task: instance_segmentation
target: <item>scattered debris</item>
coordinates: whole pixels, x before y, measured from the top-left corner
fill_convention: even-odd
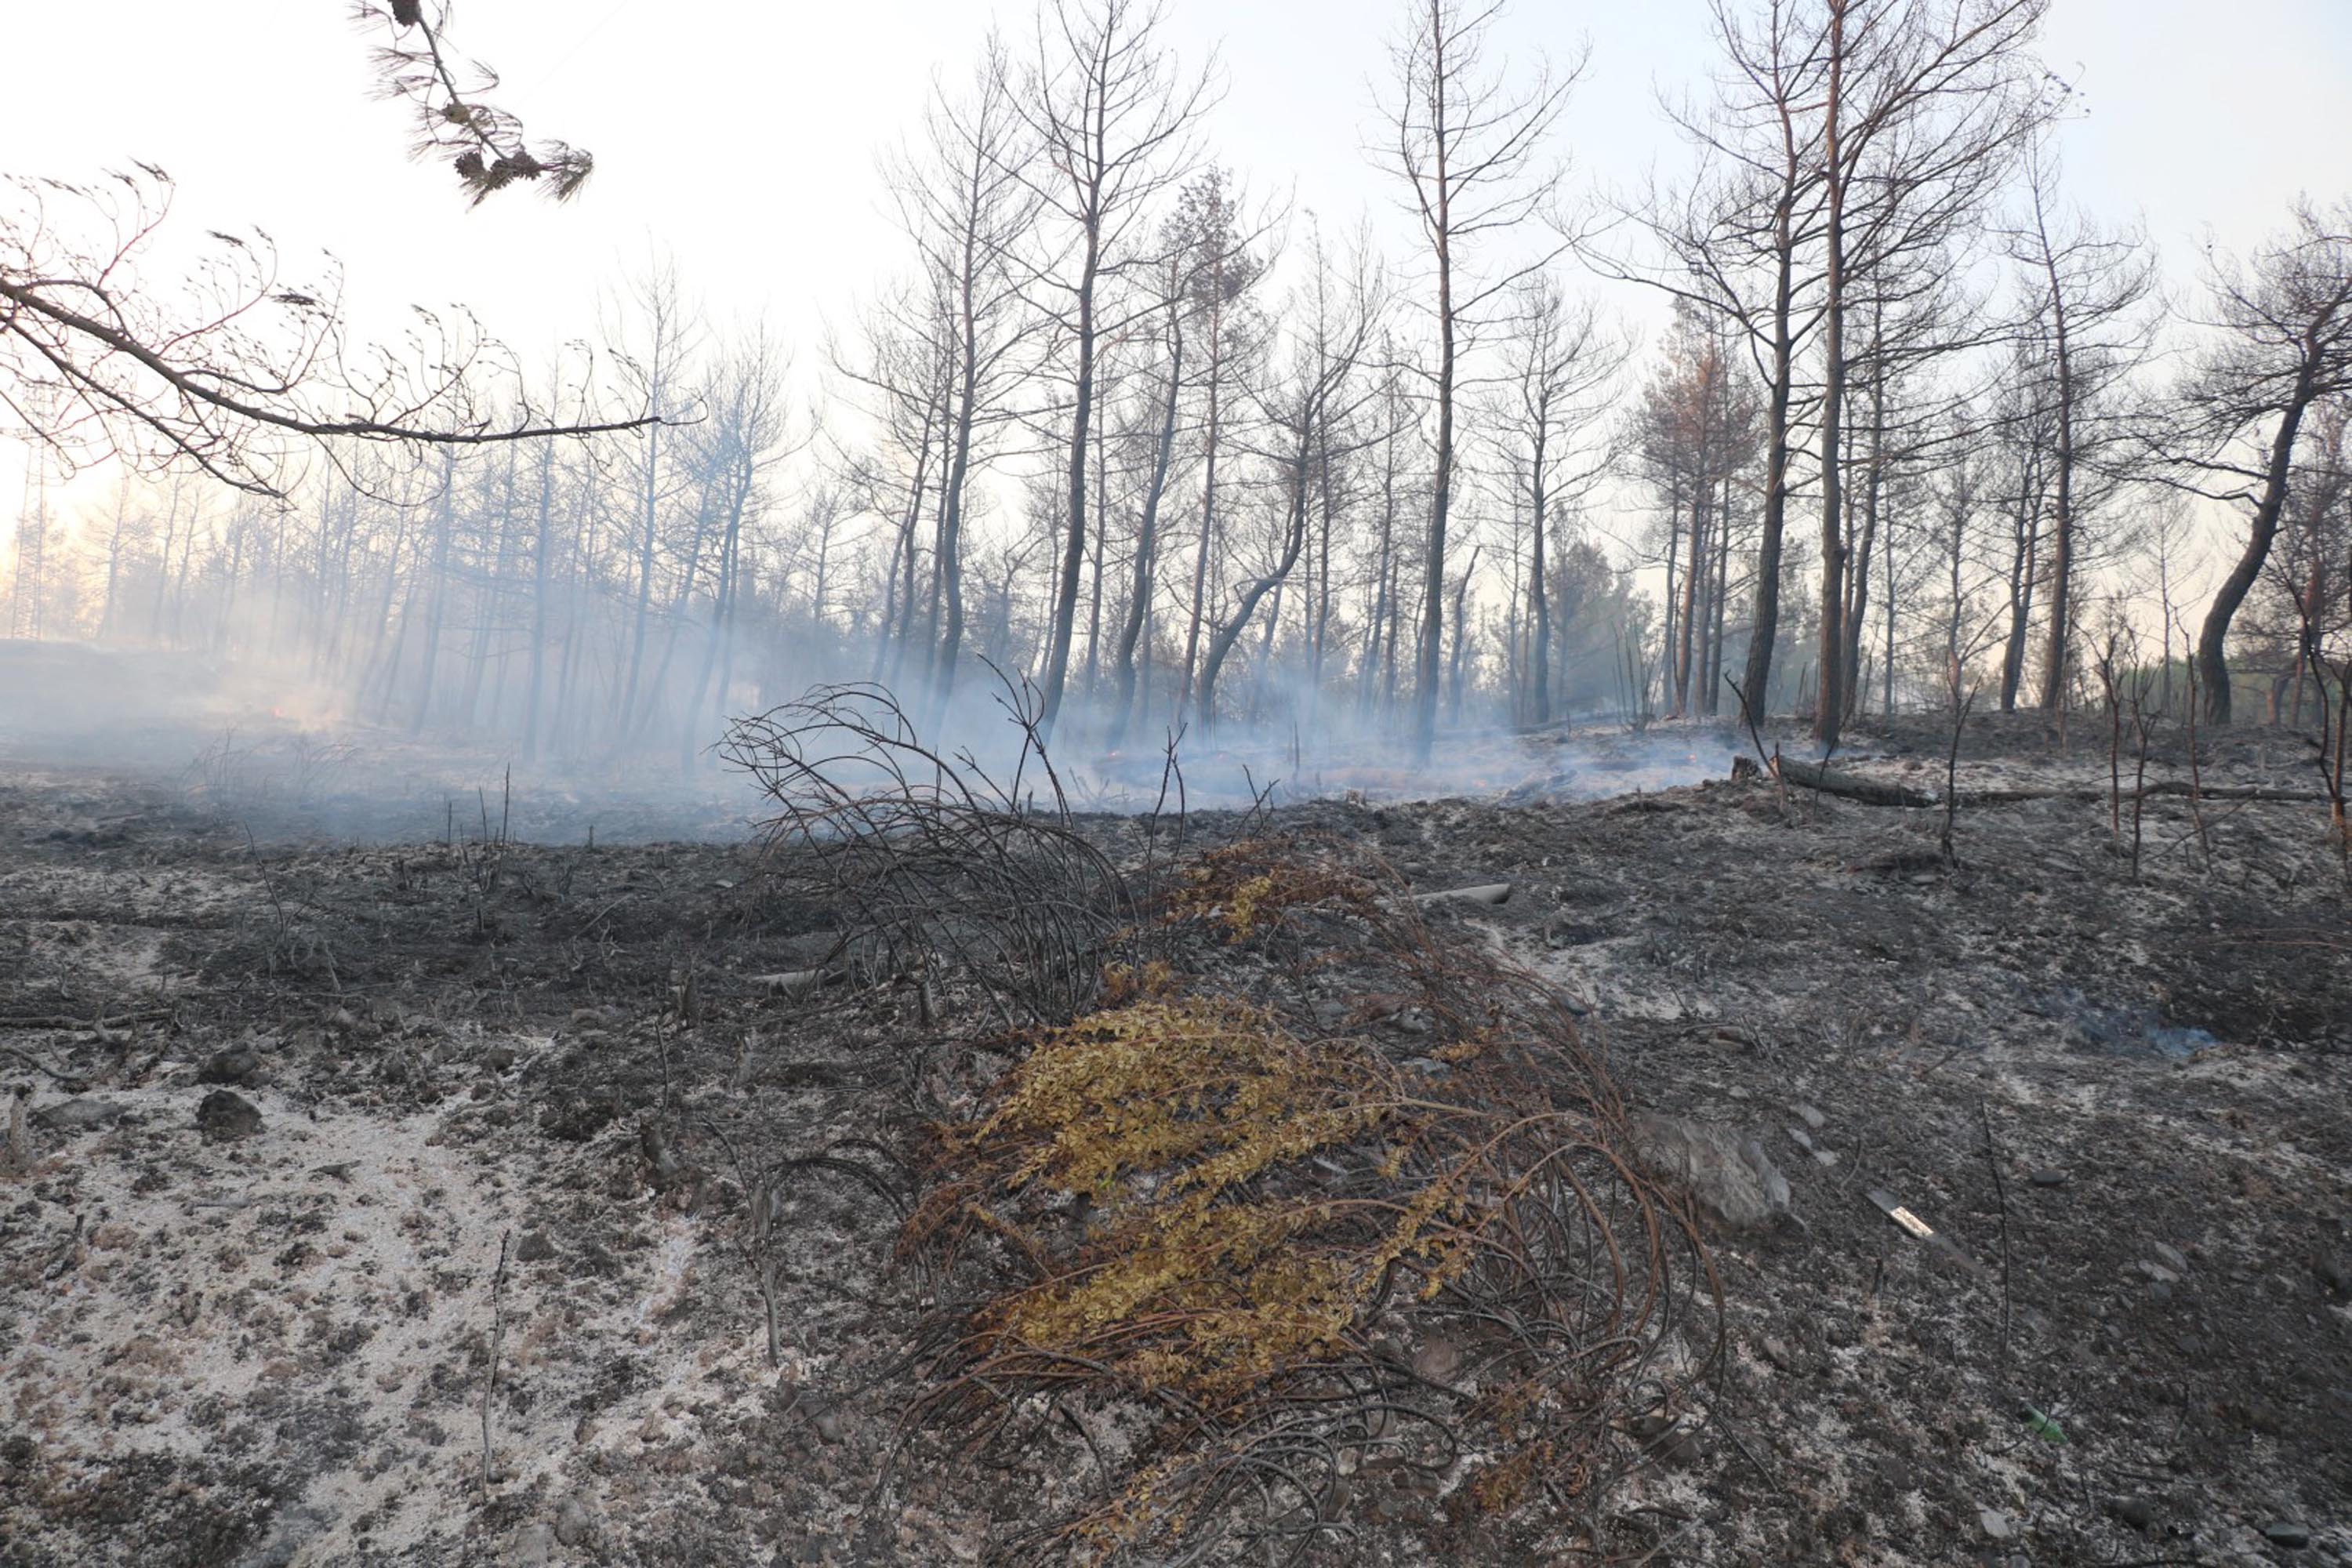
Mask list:
[[[2066,1445],[2067,1438],[2063,1427],[2054,1419],[2030,1404],[2021,1405],[2020,1412],[2030,1432],[2038,1438],[2054,1445]]]
[[[1927,1244],[1972,1274],[1982,1276],[1985,1272],[1982,1265],[1947,1235],[1931,1226],[1910,1209],[1897,1203],[1891,1194],[1881,1189],[1868,1190],[1867,1196],[1890,1221],[1914,1237]]]
[[[1424,903],[1450,900],[1456,900],[1490,907],[1499,907],[1508,901],[1514,890],[1514,885],[1507,881],[1462,887],[1415,894],[1416,900]]]

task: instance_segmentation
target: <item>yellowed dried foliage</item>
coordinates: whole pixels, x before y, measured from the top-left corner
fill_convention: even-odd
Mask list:
[[[1330,1353],[1380,1289],[1390,1263],[1410,1257],[1433,1277],[1446,1270],[1444,1244],[1427,1235],[1431,1220],[1457,1206],[1444,1180],[1375,1204],[1316,1196],[1313,1184],[1268,1184],[1269,1173],[1372,1138],[1389,1138],[1392,1170],[1423,1121],[1391,1072],[1361,1052],[1297,1041],[1268,1016],[1234,1002],[1153,995],[1099,1012],[1037,1041],[990,1116],[961,1137],[963,1166],[1007,1193],[1043,1189],[1085,1200],[1089,1230],[1072,1268],[998,1303],[986,1324],[999,1354],[1026,1351],[1108,1363],[1148,1388],[1177,1388],[1199,1398],[1228,1398],[1295,1360]]]
[[[1297,857],[1290,844],[1251,838],[1205,855],[1192,868],[1167,898],[1166,913],[1172,920],[1209,917],[1222,924],[1229,942],[1237,943],[1282,922],[1288,910],[1334,900],[1351,903],[1370,896],[1370,886],[1362,879],[1337,869],[1320,859]]]
[[[1411,1007],[1426,1021],[1410,1055],[1388,1037],[1305,1038],[1266,1008],[1155,963],[1107,969],[1098,1009],[1067,1025],[1005,1039],[1019,1060],[992,1086],[977,1120],[934,1130],[929,1187],[901,1238],[907,1252],[990,1278],[932,1407],[950,1418],[989,1426],[1019,1392],[1145,1402],[1168,1418],[1121,1482],[1081,1516],[1039,1531],[1039,1555],[1097,1560],[1160,1552],[1198,1531],[1226,1531],[1254,1485],[1320,1516],[1319,1462],[1344,1448],[1411,1456],[1421,1435],[1444,1430],[1457,1453],[1475,1427],[1505,1441],[1465,1477],[1465,1500],[1492,1514],[1591,1477],[1629,1382],[1713,1277],[1685,1216],[1661,1206],[1615,1149],[1622,1113],[1556,994],[1471,945],[1433,937],[1370,859],[1340,845],[1263,841],[1206,856],[1159,905],[1163,922],[1202,921],[1228,945],[1283,934],[1290,964],[1332,977],[1370,1025]],[[1474,1392],[1422,1381],[1391,1357],[1425,1333],[1475,1342],[1490,1325]],[[1696,1271],[1675,1279],[1673,1257],[1686,1247]]]

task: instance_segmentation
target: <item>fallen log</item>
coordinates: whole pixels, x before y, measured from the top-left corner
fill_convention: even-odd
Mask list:
[[[1944,805],[1943,797],[1898,784],[1881,783],[1784,757],[1774,760],[1776,770],[1786,783],[1869,805],[1908,808],[1932,808]],[[2189,797],[2210,801],[2284,804],[2329,804],[2329,796],[2322,791],[2289,789],[2263,785],[2205,785],[2200,789],[2183,780],[2161,780],[2122,793],[2122,798]],[[2052,800],[2093,804],[2107,801],[2111,792],[2095,786],[1961,790],[1956,799],[1963,808]]]
[[[1932,807],[1941,803],[1934,796],[1905,786],[1885,784],[1832,772],[1825,766],[1811,764],[1784,757],[1775,757],[1773,765],[1783,781],[1822,793],[1872,805],[1917,808]]]
[[[2147,784],[2137,790],[2124,789],[2119,798],[2195,797],[2209,801],[2288,804],[2327,804],[2330,797],[2323,791],[2285,789],[2261,785],[2206,785],[2200,788],[2186,781],[2166,780]],[[1962,791],[1958,796],[1961,805],[1990,805],[2053,799],[2088,803],[2106,802],[2110,791],[2097,788],[2050,789],[2020,789]]]

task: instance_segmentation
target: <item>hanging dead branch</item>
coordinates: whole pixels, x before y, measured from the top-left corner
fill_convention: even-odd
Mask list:
[[[286,279],[268,235],[211,232],[210,244],[175,284],[145,275],[172,205],[173,181],[160,167],[140,164],[89,184],[12,176],[0,188],[0,435],[37,446],[64,472],[111,457],[147,475],[184,463],[246,493],[282,497],[303,480],[308,456],[324,451],[356,482],[356,469],[339,454],[358,447],[460,447],[643,428],[652,416],[568,422],[543,417],[527,395],[520,363],[461,309],[440,314],[417,308],[403,342],[349,351],[337,273],[298,283]]]
[[[353,9],[355,23],[389,38],[373,52],[382,96],[408,103],[415,119],[413,154],[420,161],[447,155],[473,205],[516,183],[533,184],[558,202],[572,198],[593,172],[593,160],[586,151],[555,141],[529,142],[517,117],[482,100],[500,85],[497,73],[480,61],[455,61],[446,37],[451,7],[421,0],[388,0],[383,5],[360,0]]]

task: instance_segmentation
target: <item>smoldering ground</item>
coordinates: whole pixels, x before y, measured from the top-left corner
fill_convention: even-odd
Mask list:
[[[725,722],[714,717],[701,743],[685,751],[668,742],[530,755],[510,726],[458,734],[368,721],[341,688],[295,666],[78,643],[0,641],[0,761],[17,768],[77,770],[168,783],[195,805],[272,840],[310,836],[373,845],[489,835],[541,843],[732,840],[754,833],[766,814],[755,788],[725,761]],[[1050,750],[1057,779],[1076,809],[1112,814],[1286,804],[1332,796],[1391,801],[1506,794],[1516,799],[1584,800],[1683,786],[1724,774],[1747,743],[1721,726],[1658,726],[1643,732],[1599,717],[1523,731],[1472,726],[1444,731],[1428,763],[1416,763],[1397,734],[1351,705],[1297,697],[1279,706],[1288,721],[1166,726],[1107,748],[1108,719],[1080,700],[1065,711]],[[926,745],[1011,780],[1021,752],[1022,681],[982,669],[948,703],[911,699],[908,711]]]
[[[1000,1554],[1150,1467],[1138,1406],[1075,1396],[973,1454],[923,1421],[926,1276],[895,1251],[924,1126],[971,1115],[1012,1058],[959,1036],[952,992],[884,977],[799,986],[839,941],[836,912],[780,895],[744,841],[681,844],[260,841],[188,798],[174,780],[52,767],[0,779],[0,1039],[23,1130],[0,1253],[15,1436],[0,1448],[7,1534],[23,1562],[950,1562]],[[1310,801],[1195,821],[1376,852],[1412,892],[1507,883],[1504,901],[1418,903],[1434,940],[1486,944],[1561,986],[1633,1115],[1753,1145],[1786,1178],[1786,1215],[1704,1221],[1728,1334],[1713,1378],[1610,1428],[1633,1468],[1615,1487],[1488,1512],[1467,1486],[1486,1450],[1426,1471],[1359,1453],[1318,1550],[1331,1561],[1502,1563],[1579,1552],[1705,1562],[1944,1563],[1987,1552],[2039,1562],[2348,1560],[2341,1426],[2351,1405],[2343,1019],[2352,1015],[2342,866],[2309,805],[2218,798],[2303,765],[2249,734],[2205,743],[2211,802],[2150,796],[2138,865],[2108,830],[2102,738],[2021,719],[1972,724],[1958,769],[1964,786],[2064,785],[1959,814],[1947,854],[1942,813],[1717,781],[1595,801]],[[1428,1050],[1427,1021],[1335,988],[1348,914],[1307,907],[1316,942],[1199,913],[1198,971],[1296,1010],[1301,1031]],[[1857,775],[1925,791],[1943,778],[1949,737],[1917,723],[1874,734]],[[1439,1379],[1474,1377],[1475,1338],[1398,1352]],[[1087,827],[1118,860],[1140,853],[1140,826],[1099,816]],[[763,1226],[745,1180],[780,1161]],[[1891,1222],[1873,1194],[1916,1217],[1932,1242]]]

